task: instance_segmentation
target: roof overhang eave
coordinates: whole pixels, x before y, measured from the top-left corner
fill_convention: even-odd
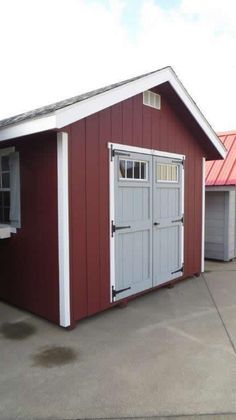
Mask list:
[[[20,122],[13,125],[8,126],[0,128],[0,141],[4,141],[24,136],[35,133],[38,133],[54,129],[56,128],[56,117],[55,113],[51,113],[40,117]]]

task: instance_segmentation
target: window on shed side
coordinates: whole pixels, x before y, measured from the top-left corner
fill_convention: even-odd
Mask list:
[[[10,221],[10,173],[9,156],[0,156],[0,223],[9,223]]]
[[[9,224],[15,227],[20,227],[20,179],[19,156],[19,152],[8,152],[8,149],[0,149],[0,224]]]

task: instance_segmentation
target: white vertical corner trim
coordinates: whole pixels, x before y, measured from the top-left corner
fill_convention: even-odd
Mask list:
[[[184,204],[185,200],[185,157],[183,158],[182,173],[182,183],[181,187],[182,191],[182,201],[181,199],[183,221],[184,221],[185,215],[185,208]],[[184,223],[182,223],[181,230],[181,244],[182,262],[183,267],[184,265]],[[183,273],[184,275],[184,272]]]
[[[205,268],[205,157],[203,157],[202,160],[202,233],[201,252],[201,272],[204,272]]]
[[[67,327],[71,325],[70,312],[70,277],[69,254],[69,204],[68,181],[68,134],[64,132],[57,133],[57,177],[58,199],[58,245],[59,267],[59,301],[60,323],[61,327]]]
[[[115,288],[115,239],[113,235],[112,234],[112,221],[115,221],[115,194],[114,185],[115,181],[114,164],[114,159],[112,159],[112,148],[109,144],[109,157],[110,161],[109,170],[109,219],[110,226],[109,224],[110,242],[110,302],[113,302],[112,289],[113,285]]]

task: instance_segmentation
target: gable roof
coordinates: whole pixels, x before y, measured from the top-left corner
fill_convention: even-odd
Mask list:
[[[225,157],[225,149],[216,134],[184,87],[171,67],[166,67],[161,69],[108,86],[62,101],[0,121],[0,141],[6,140],[30,134],[53,129],[60,129],[70,124],[142,92],[167,82],[170,84],[214,147],[217,150],[221,157]]]
[[[148,75],[155,73],[155,71],[153,72],[147,73],[143,75],[129,79],[101,88],[78,95],[46,106],[35,109],[31,111],[14,116],[6,119],[0,120],[0,128],[6,126],[21,122],[33,118],[43,116],[47,114],[51,113],[69,106],[80,102],[105,92],[107,92],[113,89],[139,79]]]
[[[206,162],[206,186],[231,186],[236,185],[236,130],[230,132],[220,133],[219,137],[227,150],[227,152],[225,160],[211,161]]]

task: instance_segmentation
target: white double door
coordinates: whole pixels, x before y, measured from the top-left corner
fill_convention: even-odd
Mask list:
[[[112,285],[112,300],[115,301],[167,282],[181,276],[183,267],[183,162],[180,160],[149,155],[115,150],[113,153],[114,216],[111,222],[111,241],[113,241],[114,257],[114,277]]]

